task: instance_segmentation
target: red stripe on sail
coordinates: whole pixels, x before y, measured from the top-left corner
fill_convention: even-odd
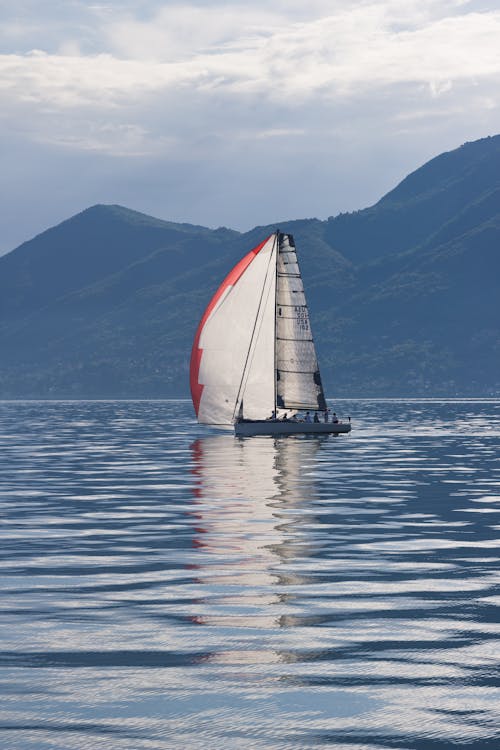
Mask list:
[[[204,386],[198,382],[199,372],[203,350],[199,348],[199,342],[203,328],[222,295],[229,287],[234,286],[245,271],[270,238],[268,237],[239,261],[228,274],[212,298],[205,311],[196,331],[191,354],[190,367],[190,386],[192,399],[195,411],[197,416]]]

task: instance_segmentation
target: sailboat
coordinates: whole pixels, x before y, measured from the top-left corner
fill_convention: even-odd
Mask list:
[[[351,429],[350,423],[323,421],[328,414],[293,235],[276,231],[242,258],[228,274],[208,304],[195,334],[190,362],[190,382],[193,404],[199,423],[215,425],[234,425],[236,435],[266,435],[346,433]],[[321,414],[320,421],[312,421],[310,412]]]

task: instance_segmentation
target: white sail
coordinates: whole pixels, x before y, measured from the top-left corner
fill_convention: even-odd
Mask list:
[[[315,347],[312,335],[308,310],[293,238],[289,235],[279,234],[279,250],[277,261],[276,332],[277,406],[282,409],[298,410],[302,409],[325,410],[326,406],[319,370]]]
[[[253,419],[263,418],[270,415],[275,403],[274,373],[274,346],[275,286],[277,242],[274,234],[243,258],[226,277],[209,304],[198,328],[191,356],[191,390],[198,421],[209,424],[232,424],[240,414]]]
[[[277,232],[249,253],[233,268],[219,288],[206,309],[197,331],[192,349],[190,375],[193,402],[199,422],[210,424],[232,424],[239,419],[260,420],[268,418],[274,409],[280,414],[305,409],[322,410],[326,408],[302,281],[292,236]]]

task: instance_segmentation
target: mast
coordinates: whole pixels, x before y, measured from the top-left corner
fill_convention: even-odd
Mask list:
[[[277,414],[277,377],[278,373],[277,366],[277,306],[278,302],[277,298],[278,278],[278,267],[279,245],[279,237],[280,233],[278,228],[275,234],[276,247],[275,268],[275,293],[274,316],[274,369],[273,373],[274,393],[274,414]]]

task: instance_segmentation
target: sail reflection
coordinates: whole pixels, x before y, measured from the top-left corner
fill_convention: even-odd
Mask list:
[[[192,513],[196,518],[194,543],[197,549],[197,559],[193,567],[198,581],[207,587],[207,595],[203,599],[203,612],[194,619],[198,624],[251,628],[276,628],[289,624],[294,612],[292,597],[285,589],[291,584],[304,584],[303,576],[297,576],[284,569],[295,556],[307,554],[307,537],[303,525],[309,520],[302,506],[316,495],[312,469],[322,438],[270,439],[266,437],[236,440],[232,436],[220,435],[200,439],[192,443],[193,473],[196,478]],[[226,650],[219,658],[225,661],[230,655]],[[235,652],[230,658],[240,659]],[[302,512],[293,512],[300,507]]]

